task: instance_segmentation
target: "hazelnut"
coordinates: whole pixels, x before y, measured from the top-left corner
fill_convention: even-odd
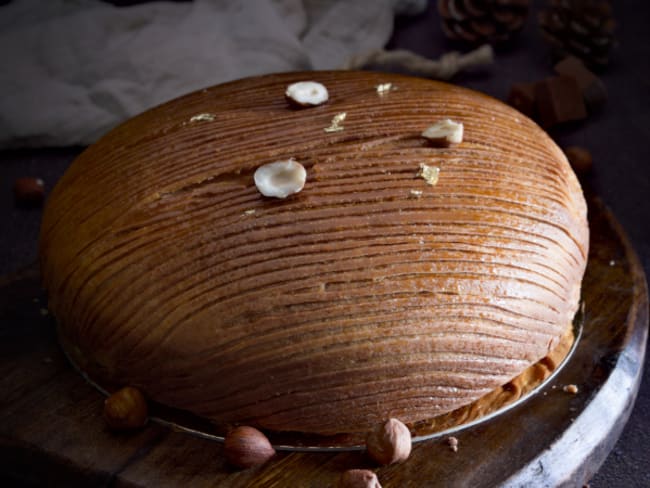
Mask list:
[[[381,485],[375,473],[369,470],[363,469],[351,469],[344,472],[340,478],[338,483],[337,488],[381,488]]]
[[[439,147],[447,147],[453,144],[461,143],[463,139],[463,124],[461,123],[455,122],[450,119],[443,119],[430,126],[422,132],[421,136],[428,140],[433,145]]]
[[[44,199],[44,183],[42,179],[29,177],[23,177],[15,180],[13,188],[16,205],[23,207],[35,207],[41,205]]]
[[[397,419],[392,418],[380,425],[373,431],[369,433],[366,439],[366,448],[371,458],[382,465],[386,465],[405,461],[410,455],[412,445],[411,434],[407,426]]]
[[[341,124],[347,117],[347,112],[337,113],[331,120],[330,125],[323,130],[328,133],[333,132],[338,132],[344,130],[344,128]]]
[[[109,427],[116,430],[127,430],[140,428],[145,425],[148,417],[148,408],[146,400],[142,393],[138,389],[128,386],[117,391],[108,397],[104,403],[104,418]]]
[[[320,83],[312,81],[304,81],[291,84],[287,87],[285,94],[287,101],[291,104],[298,107],[307,107],[320,105],[328,101],[329,96],[326,87]]]
[[[292,159],[284,161],[279,161],[263,165],[256,170],[254,174],[254,180],[258,189],[263,195],[268,197],[285,198],[290,195],[301,191],[304,186],[306,179],[306,170],[301,164]]]
[[[224,443],[225,455],[228,462],[232,465],[242,468],[247,468],[263,464],[275,455],[275,450],[266,436],[258,430],[249,426],[240,426],[229,432],[225,438]]]
[[[568,384],[563,387],[563,391],[570,394],[574,395],[578,393],[579,391],[578,387],[574,384]]]
[[[589,173],[591,171],[593,164],[592,154],[585,148],[577,146],[571,146],[564,149],[565,154],[571,166],[577,174],[582,175]]]

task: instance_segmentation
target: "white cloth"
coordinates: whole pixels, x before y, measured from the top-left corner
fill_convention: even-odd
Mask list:
[[[196,0],[188,3],[156,2],[127,7],[117,7],[95,0],[16,0],[0,9],[0,122],[0,147],[88,145],[119,123],[155,105],[200,88],[251,75],[283,71],[339,68],[350,56],[383,47],[391,35],[394,16],[398,7],[410,13],[420,12],[427,2],[420,0]]]

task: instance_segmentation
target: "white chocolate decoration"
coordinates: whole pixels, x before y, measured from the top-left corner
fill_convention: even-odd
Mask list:
[[[301,164],[292,159],[265,164],[258,168],[254,174],[254,180],[257,188],[263,196],[279,198],[285,198],[290,195],[299,192],[303,189],[306,179],[306,170]]]

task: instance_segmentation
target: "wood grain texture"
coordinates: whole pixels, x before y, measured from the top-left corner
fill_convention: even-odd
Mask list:
[[[330,487],[345,469],[366,467],[377,471],[383,487],[407,487],[580,486],[592,476],[615,442],[633,406],[641,372],[648,329],[647,290],[642,268],[617,223],[598,200],[590,201],[591,250],[583,287],[586,310],[583,334],[569,363],[544,389],[517,408],[455,435],[459,440],[459,453],[453,453],[442,438],[417,444],[406,464],[377,469],[362,451],[331,454],[281,452],[273,461],[257,469],[236,471],[225,465],[221,444],[175,432],[155,424],[134,435],[114,435],[105,428],[101,416],[103,398],[69,366],[57,343],[53,318],[39,314],[45,304],[35,267],[20,275],[0,279],[0,465],[3,472],[34,483],[67,486],[175,487],[180,485],[237,487],[252,486],[277,487]],[[561,391],[565,384],[576,384],[579,390],[575,396]]]
[[[427,80],[372,73],[327,72],[264,76],[230,83],[185,96],[124,123],[82,154],[54,188],[45,211],[41,236],[42,272],[52,311],[59,321],[61,339],[72,359],[98,381],[137,386],[157,401],[204,416],[219,424],[244,423],[272,430],[330,433],[364,431],[389,416],[411,422],[433,417],[472,401],[506,382],[546,355],[566,330],[576,310],[588,246],[585,203],[578,183],[561,151],[538,127],[504,104],[479,93]],[[263,163],[294,157],[308,169],[307,187],[299,194],[283,200],[263,198],[252,183],[252,172]],[[283,95],[286,85],[307,76],[325,83],[332,97],[326,105],[302,110],[289,109]],[[433,122],[449,117],[465,124],[464,142],[447,149],[432,148],[419,134]],[[421,162],[441,168],[439,182],[433,187],[417,176]],[[344,131],[325,133],[333,116],[345,111]],[[380,97],[374,86],[391,81],[395,89]]]

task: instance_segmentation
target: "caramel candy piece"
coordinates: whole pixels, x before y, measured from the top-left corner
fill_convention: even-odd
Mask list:
[[[535,118],[536,114],[535,87],[536,83],[532,82],[530,83],[516,83],[511,86],[507,99],[507,103],[525,115],[531,118]]]
[[[580,89],[576,81],[572,78],[561,76],[557,77],[548,78],[536,84],[535,89],[536,105],[539,115],[539,121],[543,128],[548,128],[565,122],[581,120],[587,117],[586,109]]]
[[[603,106],[607,100],[607,93],[606,88],[602,80],[589,70],[581,60],[573,56],[569,56],[554,66],[554,70],[558,75],[568,77],[574,79],[577,83],[582,93],[585,102],[589,110],[593,111],[597,110]]]

